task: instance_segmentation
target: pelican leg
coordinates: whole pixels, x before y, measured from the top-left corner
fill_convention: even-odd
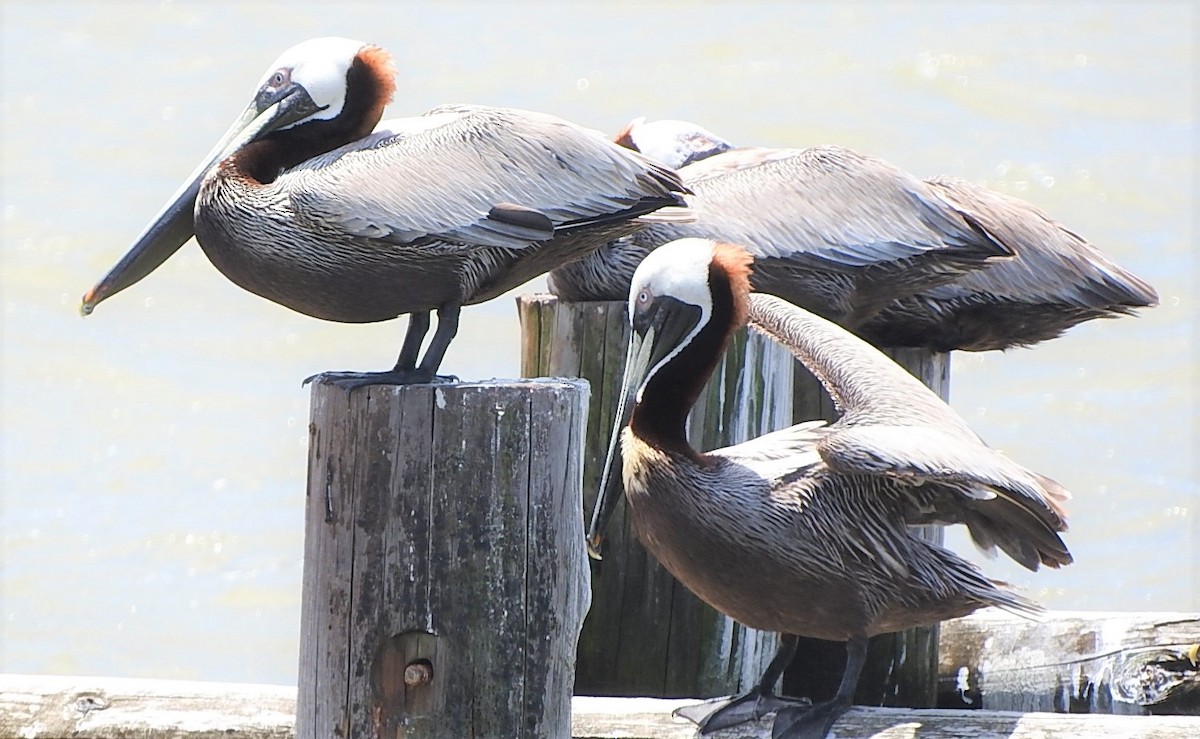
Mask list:
[[[421,344],[429,328],[430,320],[428,311],[410,314],[408,327],[397,362],[392,370],[375,372],[340,371],[319,373],[304,379],[304,386],[313,381],[334,385],[348,391],[368,385],[383,384],[401,385],[457,381],[454,376],[439,376],[435,374],[451,341],[456,335],[461,307],[455,304],[438,308],[438,327],[419,367],[415,363]]]
[[[456,304],[441,305],[437,310],[438,322],[437,328],[418,369],[418,374],[427,377],[424,382],[434,381],[438,379],[436,373],[442,361],[450,343],[457,333],[462,305]],[[453,381],[457,378],[447,377],[447,381]]]
[[[428,330],[430,323],[429,311],[409,313],[409,322],[404,341],[394,370],[399,372],[415,370],[420,347]]]
[[[676,709],[673,714],[697,723],[700,734],[707,734],[724,728],[759,719],[774,711],[790,708],[802,709],[811,704],[807,699],[786,698],[775,694],[774,689],[780,677],[794,656],[798,643],[798,636],[782,633],[779,648],[763,674],[757,686],[745,694],[731,700],[721,699],[715,702],[721,704],[711,711],[712,701]]]
[[[837,693],[833,699],[807,708],[797,707],[781,709],[776,715],[772,730],[772,739],[824,739],[838,718],[850,708],[867,655],[868,641],[866,637],[857,637],[848,641],[846,666]]]

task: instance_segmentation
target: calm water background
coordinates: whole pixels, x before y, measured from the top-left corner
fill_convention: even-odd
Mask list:
[[[988,441],[1073,489],[1072,568],[1030,576],[1000,560],[985,566],[1058,609],[1181,610],[1199,609],[1195,261],[1195,12],[1188,3],[925,4],[580,4],[30,3],[3,2],[2,173],[3,433],[0,670],[278,682],[295,680],[300,590],[308,397],[299,380],[323,369],[390,367],[402,336],[403,322],[344,327],[300,316],[234,288],[190,244],[150,278],[105,304],[86,322],[75,313],[80,294],[107,270],[248,100],[253,85],[281,50],[310,36],[339,34],[374,41],[394,51],[400,74],[391,116],[415,115],[446,101],[500,104],[546,111],[610,132],[637,116],[691,118],[740,143],[785,146],[837,143],[877,154],[920,176],[954,174],[1028,198],[1158,287],[1163,305],[1136,318],[1094,322],[1034,350],[954,357],[952,403]],[[519,328],[511,298],[469,309],[443,367],[467,379],[516,375]]]

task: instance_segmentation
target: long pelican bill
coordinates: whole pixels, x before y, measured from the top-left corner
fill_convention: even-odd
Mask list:
[[[638,305],[637,300],[631,301],[632,325],[621,390],[613,428],[587,537],[588,555],[597,560],[602,559],[600,549],[608,522],[611,518],[621,497],[623,487],[614,469],[617,463],[622,430],[629,422],[642,387],[649,377],[693,337],[705,315],[699,307],[668,297],[650,301],[645,307]]]
[[[602,474],[587,536],[587,547],[589,556],[597,560],[602,559],[601,550],[605,530],[621,497],[623,489],[619,473],[614,474],[614,468],[618,462],[618,450],[623,429],[629,422],[637,391],[649,368],[651,347],[653,343],[652,336],[643,337],[635,331],[630,336],[622,385]]]
[[[277,130],[300,120],[317,110],[307,92],[299,86],[293,85],[268,97],[260,93],[226,132],[214,147],[139,236],[130,249],[112,269],[83,296],[80,311],[82,315],[89,315],[99,303],[143,279],[163,263],[194,235],[194,207],[203,179],[211,168],[240,148],[272,131]]]

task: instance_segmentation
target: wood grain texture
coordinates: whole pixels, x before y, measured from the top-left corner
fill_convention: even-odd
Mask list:
[[[1200,714],[1200,613],[1057,612],[1040,624],[991,610],[948,623],[943,631],[939,669],[939,705],[979,707],[990,710],[1128,714]]]
[[[584,428],[587,385],[578,381],[517,381],[413,386],[370,386],[349,393],[327,384],[313,387],[297,735],[304,738],[367,737],[564,736],[568,730],[575,643],[587,605],[587,568],[582,535],[579,449]],[[405,680],[409,667],[425,673],[427,680]]]
[[[604,561],[592,563],[593,604],[580,639],[575,691],[583,695],[715,696],[752,687],[776,650],[777,635],[747,629],[707,606],[683,587],[639,545],[621,505],[609,525]],[[518,297],[523,336],[522,375],[580,377],[590,380],[592,387],[584,462],[584,510],[591,515],[619,397],[629,331],[623,302],[566,303],[548,295]],[[734,443],[789,425],[791,355],[763,337],[740,335],[692,413],[689,431],[693,443],[702,450]],[[748,358],[753,371],[741,371]],[[619,473],[609,483],[619,485]]]
[[[294,736],[296,693],[295,687],[167,680],[41,675],[0,674],[0,739],[60,739],[65,736],[86,739],[288,739]]]
[[[831,737],[853,737],[857,739],[1048,739],[1190,739],[1200,735],[1200,718],[1177,716],[1138,717],[1043,713],[1021,713],[978,710],[934,710],[854,707],[841,717],[830,732]],[[694,724],[671,716],[671,711],[692,701],[682,700],[576,697],[572,739],[697,739]],[[768,717],[757,722],[729,728],[706,735],[706,739],[770,739],[773,717]]]
[[[296,688],[281,686],[88,677],[0,674],[0,739],[239,739],[292,739]],[[1060,739],[1191,739],[1200,735],[1200,716],[1127,716],[1001,712],[985,710],[922,710],[855,707],[839,719],[833,730],[833,736],[869,739]],[[687,721],[671,717],[671,710],[695,701],[636,698],[575,697],[570,735],[575,739],[696,739],[695,727]],[[771,718],[711,734],[712,739],[769,739]]]

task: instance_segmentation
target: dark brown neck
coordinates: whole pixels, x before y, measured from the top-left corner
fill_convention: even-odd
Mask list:
[[[699,462],[701,455],[688,444],[686,432],[687,417],[717,364],[734,331],[740,327],[727,274],[718,269],[710,269],[709,280],[713,301],[712,313],[708,322],[678,353],[655,373],[644,386],[641,401],[635,407],[629,424],[632,432],[651,446],[685,455]]]
[[[234,164],[239,172],[261,184],[271,183],[285,170],[365,136],[379,123],[391,89],[385,89],[388,81],[382,80],[362,59],[356,59],[347,72],[347,94],[341,113],[332,119],[310,121],[272,133],[259,140],[245,146],[233,156]]]

